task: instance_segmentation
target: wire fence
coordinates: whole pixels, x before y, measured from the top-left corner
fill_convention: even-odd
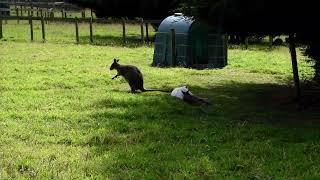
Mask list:
[[[145,20],[141,18],[131,19],[121,18],[115,19],[97,18],[94,14],[91,9],[84,9],[76,6],[72,4],[62,2],[40,1],[22,1],[4,0],[0,0],[0,38],[3,38],[3,29],[8,21],[16,21],[18,25],[22,21],[28,21],[30,28],[30,40],[33,41],[34,39],[33,31],[34,32],[33,25],[35,21],[40,22],[41,26],[42,41],[46,43],[46,24],[53,22],[58,23],[67,23],[74,24],[75,27],[74,32],[75,42],[79,44],[79,30],[78,23],[84,23],[88,24],[89,28],[90,39],[90,43],[94,43],[94,34],[93,23],[100,24],[121,24],[122,28],[122,40],[125,45],[127,41],[127,24],[136,24],[140,26],[140,38],[141,42],[150,42],[149,24],[160,24],[162,20]]]
[[[80,18],[65,18],[47,17],[41,16],[43,17],[35,17],[31,16],[27,17],[7,16],[0,16],[0,39],[4,37],[3,32],[8,21],[16,21],[17,25],[23,21],[27,21],[29,25],[30,39],[32,42],[34,39],[34,24],[36,23],[41,24],[41,33],[42,41],[46,43],[46,33],[47,35],[46,29],[49,24],[54,23],[63,23],[74,24],[74,31],[73,31],[76,43],[79,43],[79,25],[80,23],[88,25],[90,43],[94,43],[94,28],[93,24],[118,24],[122,27],[122,31],[121,35],[122,37],[122,41],[125,46],[128,40],[127,24],[134,24],[140,26],[140,41],[143,43],[151,41],[149,29],[149,25],[153,23],[160,23],[160,20],[145,20],[141,19],[135,20],[127,20],[123,18],[115,20],[106,19]],[[28,31],[25,32],[28,33]]]

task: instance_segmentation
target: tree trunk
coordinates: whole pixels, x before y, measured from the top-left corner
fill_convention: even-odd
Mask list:
[[[301,95],[301,91],[299,77],[298,66],[297,62],[296,49],[294,37],[294,35],[292,32],[289,36],[289,48],[291,56],[292,63],[293,75],[295,85],[296,93],[296,100],[299,101],[300,101]]]

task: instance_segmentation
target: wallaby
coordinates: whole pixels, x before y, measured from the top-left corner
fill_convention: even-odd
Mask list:
[[[143,80],[143,76],[141,72],[136,66],[130,65],[120,65],[119,63],[119,59],[114,59],[114,61],[110,67],[110,70],[114,70],[113,69],[117,70],[117,75],[116,75],[111,79],[114,79],[118,77],[119,76],[123,76],[126,81],[128,82],[131,89],[131,92],[135,94],[136,90],[140,90],[142,92],[151,91],[170,92],[172,91],[160,90],[155,90],[145,89],[144,86]]]
[[[171,96],[178,98],[182,100],[183,100],[183,96],[184,96],[183,92],[187,92],[188,91],[190,95],[193,95],[189,90],[187,86],[186,85],[184,86],[175,88],[171,93]]]
[[[183,101],[184,101],[192,105],[210,105],[212,104],[208,101],[209,100],[205,98],[201,98],[194,95],[190,94],[189,90],[185,92],[183,91],[182,90],[183,96]]]

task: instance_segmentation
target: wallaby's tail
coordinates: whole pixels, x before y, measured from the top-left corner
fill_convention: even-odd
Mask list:
[[[142,92],[149,92],[147,91],[151,92],[149,91],[154,91],[163,92],[170,93],[173,91],[169,90],[162,90],[148,89],[143,89]]]

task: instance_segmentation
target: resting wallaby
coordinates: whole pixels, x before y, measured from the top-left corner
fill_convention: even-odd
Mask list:
[[[209,99],[203,98],[202,98],[195,96],[191,94],[190,94],[189,90],[185,92],[183,91],[182,90],[183,96],[183,101],[184,101],[192,105],[211,105],[211,103],[207,100]]]
[[[143,76],[141,72],[136,66],[130,65],[120,65],[119,63],[119,59],[114,59],[114,61],[110,67],[110,70],[114,70],[113,69],[117,70],[117,75],[112,78],[113,79],[117,78],[119,76],[123,76],[124,78],[129,84],[132,93],[136,92],[136,90],[140,90],[142,92],[151,91],[170,92],[172,91],[159,90],[155,90],[145,89],[143,83]]]

